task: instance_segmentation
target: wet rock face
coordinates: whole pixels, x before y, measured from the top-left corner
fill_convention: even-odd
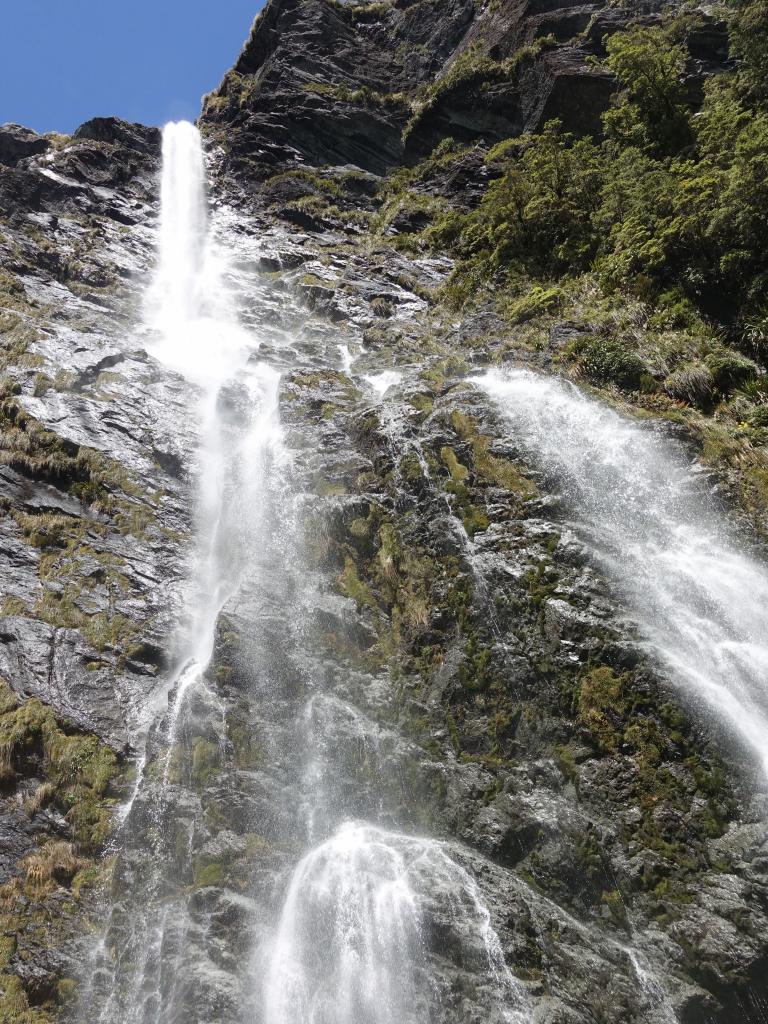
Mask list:
[[[244,1007],[259,1020],[261,998],[252,981],[263,969],[289,877],[301,855],[350,818],[442,841],[451,857],[476,879],[507,960],[541,1021],[578,1024],[670,1021],[757,1022],[765,958],[765,836],[760,801],[719,738],[687,713],[670,682],[648,664],[608,587],[559,510],[557,497],[525,462],[486,399],[465,381],[469,368],[455,333],[419,294],[447,268],[389,251],[353,250],[342,235],[287,233],[264,218],[235,215],[229,225],[244,267],[269,267],[267,279],[241,271],[243,320],[261,325],[261,357],[282,370],[280,405],[291,476],[270,514],[243,589],[222,614],[205,689],[186,705],[175,750],[164,749],[162,720],[150,745],[146,784],[135,804],[135,831],[120,851],[107,943],[138,957],[135,895],[161,883],[152,865],[164,864],[169,936],[180,950],[166,996],[185,1019],[239,1021]],[[448,913],[449,893],[439,879],[423,885],[424,953],[445,1020],[457,1024],[490,1020],[486,969],[472,935]],[[466,323],[461,338],[466,346],[490,325]],[[234,429],[239,421],[238,393],[224,395]],[[110,989],[110,975],[95,972],[95,991]],[[383,297],[392,311],[384,320],[375,310]],[[344,345],[356,361],[344,371]]]
[[[765,837],[760,800],[719,737],[687,712],[671,684],[645,658],[613,597],[558,510],[558,499],[525,463],[488,403],[465,382],[467,353],[492,342],[494,325],[487,321],[446,326],[419,294],[446,269],[392,252],[355,251],[342,234],[282,237],[261,227],[263,256],[278,296],[298,295],[311,313],[301,330],[284,305],[271,322],[293,332],[290,353],[271,350],[285,371],[280,404],[302,509],[301,534],[289,562],[296,584],[265,576],[269,597],[253,595],[255,606],[276,609],[278,622],[295,621],[295,640],[277,627],[254,634],[246,601],[227,615],[213,670],[237,715],[230,726],[231,758],[205,791],[247,851],[222,855],[223,885],[212,869],[201,924],[215,905],[223,920],[232,887],[258,901],[258,935],[268,943],[288,876],[306,842],[304,812],[322,778],[326,828],[350,816],[442,839],[478,881],[510,965],[525,985],[542,1021],[603,1021],[759,1020],[764,923]],[[482,984],[462,962],[462,938],[441,915],[437,905],[424,913],[447,1020],[484,1020]],[[201,829],[193,847],[213,859],[215,831]],[[246,832],[224,808],[234,789]],[[382,322],[375,303],[385,295],[391,311]],[[338,345],[356,357],[349,377]],[[450,1002],[460,976],[464,998]],[[293,601],[306,594],[300,622]]]
[[[457,322],[431,302],[450,269],[446,260],[408,255],[365,231],[383,171],[428,152],[446,136],[488,143],[559,117],[573,131],[591,129],[611,94],[611,79],[586,61],[626,19],[626,11],[602,4],[437,2],[353,5],[317,0],[273,0],[262,14],[238,62],[206,106],[216,209],[234,259],[230,279],[242,322],[259,335],[259,357],[281,371],[280,413],[291,458],[289,480],[275,498],[247,583],[222,614],[203,692],[187,703],[172,750],[162,713],[153,728],[130,836],[122,840],[109,899],[91,890],[109,865],[97,860],[111,803],[127,793],[142,708],[164,705],[174,628],[182,616],[192,518],[195,433],[188,388],[154,361],[139,299],[152,273],[159,133],[113,119],[91,120],[67,140],[42,138],[12,125],[0,130],[0,331],[3,341],[0,393],[0,675],[8,684],[0,755],[12,735],[8,771],[0,774],[0,893],[15,909],[1,929],[18,934],[15,946],[0,945],[1,996],[55,1014],[77,980],[95,1002],[109,997],[114,956],[97,965],[92,944],[76,935],[86,917],[108,923],[106,949],[141,958],[137,911],[146,892],[165,898],[175,977],[160,980],[179,1020],[232,1022],[261,1018],[253,977],[262,968],[291,873],[306,850],[350,817],[438,841],[476,881],[507,961],[540,1024],[758,1023],[765,998],[768,887],[764,795],[644,655],[609,588],[572,532],[557,495],[525,462],[498,417],[466,377],[493,355],[505,326],[485,313]],[[472,932],[449,914],[451,887],[425,873],[424,952],[445,1024],[491,1021],[486,964]],[[479,145],[418,186],[434,198],[469,206],[478,200],[489,169]],[[493,81],[468,75],[431,94],[426,92],[463,52],[489,59]],[[59,769],[71,743],[92,766],[74,803]],[[247,419],[240,388],[232,385],[219,399],[234,432]],[[695,59],[711,70],[722,59],[716,30],[697,39]],[[394,216],[392,233],[416,223],[417,210]],[[654,18],[652,2],[633,14]]]
[[[151,270],[159,152],[159,132],[110,119],[87,123],[74,138],[36,136],[13,126],[0,130],[0,319],[2,379],[0,386],[0,576],[1,778],[3,932],[12,938],[2,952],[0,1016],[32,1006],[47,1010],[68,999],[83,953],[72,940],[76,921],[94,906],[94,885],[104,878],[104,866],[97,859],[108,834],[115,800],[122,795],[143,708],[163,684],[184,561],[182,545],[190,526],[188,445],[183,442],[188,397],[182,384],[160,373],[140,332],[142,292]],[[78,782],[69,755],[93,771]]]

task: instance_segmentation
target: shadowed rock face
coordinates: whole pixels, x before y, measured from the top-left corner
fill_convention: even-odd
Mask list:
[[[72,819],[58,794],[34,804],[52,769],[32,731],[2,781],[0,883],[15,885],[16,909],[3,928],[19,935],[3,975],[19,979],[30,1004],[59,1012],[59,979],[79,976],[94,947],[76,933],[84,917],[110,921],[109,941],[123,950],[152,867],[147,850],[169,867],[163,882],[188,900],[176,1009],[189,1022],[259,1020],[252,946],[269,942],[291,872],[307,847],[304,804],[315,796],[311,760],[323,767],[327,827],[352,816],[382,828],[435,837],[476,880],[509,964],[544,1024],[670,1024],[758,1024],[766,995],[768,914],[765,796],[720,734],[681,702],[672,681],[649,662],[610,587],[574,535],[556,486],[530,466],[487,399],[466,383],[467,374],[509,346],[501,320],[484,312],[457,321],[429,301],[450,270],[446,259],[408,256],[341,217],[372,211],[379,173],[430,151],[444,136],[489,143],[560,117],[571,131],[592,129],[611,94],[611,78],[587,62],[627,14],[604,4],[430,2],[361,8],[318,0],[273,0],[262,14],[238,62],[206,106],[202,122],[211,139],[212,204],[235,258],[231,281],[241,319],[261,340],[259,356],[281,372],[280,403],[298,522],[292,561],[286,562],[282,505],[253,581],[224,611],[206,681],[212,699],[189,702],[183,725],[192,742],[174,762],[160,821],[156,814],[157,770],[136,799],[136,833],[121,846],[113,893],[95,902],[62,865],[45,893],[26,888],[27,862],[42,836],[75,843]],[[140,301],[153,269],[159,155],[157,130],[95,118],[62,143],[10,126],[0,131],[0,330],[3,335],[0,484],[0,671],[22,709],[38,698],[70,738],[96,737],[117,765],[100,800],[125,795],[124,769],[135,760],[135,716],[152,699],[161,708],[147,763],[163,766],[163,703],[173,628],[182,615],[191,529],[196,425],[189,420],[190,388],[148,355]],[[424,904],[426,953],[450,1024],[486,1024],[483,968],[446,908],[452,894],[443,881]],[[396,94],[417,95],[472,47],[499,64],[550,34],[556,39],[489,84],[481,103],[471,76],[436,95],[402,141],[411,110]],[[480,146],[434,176],[423,188],[453,204],[476,202],[488,172]],[[692,47],[692,75],[718,66],[721,35],[715,27]],[[289,208],[291,202],[338,187],[336,212]],[[323,165],[316,180],[265,177],[298,164]],[[594,695],[599,682],[622,691],[620,707],[605,709]],[[244,413],[231,393],[232,423]],[[58,924],[41,931],[40,910]],[[654,18],[652,3],[633,11]]]
[[[378,3],[359,5],[312,0],[273,0],[258,18],[237,63],[205,103],[202,121],[213,133],[225,131],[232,162],[254,170],[301,158],[312,164],[352,164],[376,173],[427,155],[444,136],[463,142],[482,141],[489,143],[541,127],[547,120],[560,119],[566,129],[580,133],[597,130],[613,90],[613,77],[587,59],[602,50],[604,37],[626,25],[628,18],[654,21],[662,5],[652,1],[619,11],[601,2],[591,4],[505,0],[482,7],[468,0]],[[713,70],[725,60],[723,26],[715,24],[692,41],[692,63]],[[454,67],[485,58],[502,66],[479,76],[462,74],[450,85]],[[415,121],[408,103],[424,104]]]
[[[22,158],[44,152],[49,148],[51,142],[30,129],[14,124],[0,125],[0,163],[13,167]]]

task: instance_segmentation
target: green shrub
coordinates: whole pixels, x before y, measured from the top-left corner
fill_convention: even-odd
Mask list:
[[[577,707],[579,720],[593,735],[601,748],[607,751],[613,751],[617,749],[623,727],[623,717],[626,711],[626,700],[624,696],[624,681],[622,677],[617,677],[610,667],[605,666],[592,669],[585,674],[580,681],[577,693]]]
[[[547,288],[535,285],[526,295],[514,301],[504,309],[506,314],[514,323],[521,323],[540,315],[554,311],[560,306],[563,300],[562,290],[556,287]]]
[[[672,397],[693,404],[704,404],[711,400],[715,387],[715,381],[712,373],[708,366],[700,362],[688,362],[679,367],[664,380],[664,390]]]
[[[198,866],[195,871],[194,884],[196,888],[219,887],[223,885],[226,877],[224,866],[218,863],[209,863]]]
[[[549,122],[542,133],[502,177],[491,183],[479,207],[468,214],[448,216],[431,234],[431,241],[454,248],[461,259],[457,275],[472,280],[471,292],[476,284],[498,278],[503,281],[513,272],[524,270],[532,276],[554,277],[571,270],[587,269],[596,253],[598,239],[593,221],[600,202],[601,173],[599,151],[590,140],[577,140],[563,132],[558,122]]]
[[[71,821],[78,849],[92,851],[99,849],[108,836],[111,823],[112,802],[108,797],[109,788],[118,773],[117,756],[95,737],[66,731],[64,724],[57,720],[51,708],[34,698],[20,703],[5,682],[0,679],[0,781],[6,782],[14,778],[30,757],[35,758],[41,750],[45,790],[35,795],[34,802],[41,806],[45,803],[53,803]]]
[[[314,171],[304,168],[295,168],[281,172],[270,177],[264,182],[266,186],[277,185],[281,182],[292,181],[308,186],[308,190],[316,190],[327,193],[329,196],[340,197],[343,191],[337,182]]]
[[[765,365],[768,360],[768,311],[762,309],[744,319],[742,327],[741,345],[742,349],[755,359]]]
[[[719,75],[706,84],[702,109],[694,117],[680,79],[686,56],[676,26],[637,26],[609,37],[607,62],[622,86],[614,105],[604,118],[606,139],[575,139],[550,122],[539,134],[497,143],[486,158],[497,174],[476,210],[450,213],[434,221],[424,240],[451,251],[458,262],[447,293],[456,305],[466,303],[492,283],[497,288],[523,275],[543,281],[596,268],[605,291],[626,290],[658,308],[656,326],[701,329],[700,313],[726,323],[743,323],[746,350],[761,359],[766,357],[764,317],[760,312],[768,286],[768,118],[760,70],[768,59],[768,45],[743,33],[743,23],[764,19],[760,3],[740,3],[734,29],[745,59],[740,69]],[[431,99],[456,85],[481,90],[493,75],[503,73],[487,58],[468,50],[441,82]]]
[[[402,135],[405,143],[426,114],[445,98],[455,93],[460,93],[464,103],[471,100],[480,100],[484,92],[493,84],[509,80],[523,62],[534,60],[541,52],[556,44],[554,36],[548,35],[522,47],[507,59],[499,61],[481,52],[478,44],[472,44],[455,58],[444,75],[426,89],[420,106],[415,110]]]
[[[743,91],[758,102],[765,102],[768,98],[768,7],[763,0],[736,0],[736,14],[730,26],[730,41],[733,54],[744,62],[740,82]]]
[[[678,152],[690,143],[692,135],[682,78],[687,58],[686,47],[673,42],[668,31],[657,27],[637,26],[611,35],[606,44],[608,55],[606,62],[623,87],[617,103],[604,119],[610,137],[621,144],[645,145],[662,154]]]
[[[646,371],[645,364],[636,352],[628,350],[622,342],[616,339],[590,338],[578,342],[574,349],[579,354],[581,370],[586,378],[592,383],[599,385],[613,384],[625,390],[634,390],[640,388],[641,381]]]
[[[757,367],[752,361],[734,352],[723,350],[706,358],[707,366],[712,375],[715,386],[721,393],[725,394],[746,383],[753,379],[757,373]]]

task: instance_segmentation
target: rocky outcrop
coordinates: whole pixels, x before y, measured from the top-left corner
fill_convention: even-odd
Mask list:
[[[128,122],[112,117],[92,118],[80,126],[74,133],[73,138],[119,145],[126,151],[137,153],[144,153],[156,158],[160,155],[161,133],[158,128]]]
[[[583,133],[597,131],[614,89],[612,75],[589,60],[602,50],[606,36],[633,21],[657,20],[662,5],[652,2],[618,10],[604,3],[544,3],[509,0],[479,6],[468,0],[445,2],[398,0],[363,5],[325,0],[272,0],[258,18],[235,66],[205,102],[201,122],[227,153],[228,161],[243,178],[256,178],[290,163],[351,165],[380,174],[397,164],[422,159],[444,138],[489,144],[539,127],[555,118],[568,130]],[[690,37],[692,82],[722,67],[728,56],[724,26],[712,19]]]
[[[0,163],[9,166],[13,166],[23,158],[43,153],[52,145],[49,140],[30,129],[14,124],[5,124],[0,127]]]

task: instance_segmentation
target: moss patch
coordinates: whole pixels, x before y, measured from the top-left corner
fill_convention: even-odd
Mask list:
[[[21,861],[21,874],[0,887],[0,933],[6,937],[0,944],[0,1020],[41,1024],[53,1018],[59,1005],[72,995],[66,979],[59,979],[42,998],[38,992],[32,1000],[13,967],[13,956],[25,957],[27,947],[52,944],[70,930],[85,892],[104,881],[111,868],[110,862],[99,864],[92,859],[102,848],[110,832],[115,801],[113,795],[120,770],[116,753],[95,737],[76,732],[36,698],[20,701],[4,681],[0,681],[0,781],[5,788],[14,787],[18,778],[37,778],[42,780],[24,807],[30,816],[47,806],[63,814],[71,829],[71,841],[40,835],[37,848]]]
[[[112,785],[118,774],[117,754],[95,737],[76,732],[68,728],[56,718],[51,708],[32,697],[21,704],[4,681],[0,681],[0,779],[7,784],[19,777],[35,774],[42,778],[46,787],[45,803],[55,806],[72,825],[74,840],[78,849],[90,854],[100,849],[109,833],[114,802],[110,795]]]

